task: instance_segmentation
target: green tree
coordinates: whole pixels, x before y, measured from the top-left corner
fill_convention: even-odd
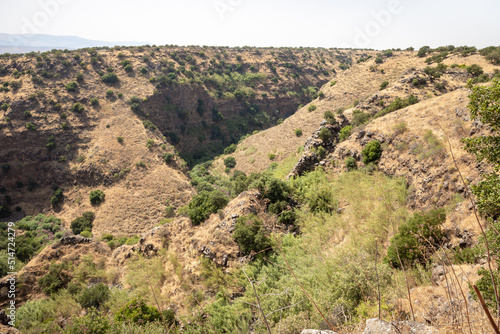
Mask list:
[[[362,149],[363,161],[366,165],[367,164],[378,161],[380,159],[382,152],[382,148],[380,142],[376,140],[374,140],[367,144],[363,150]]]
[[[493,165],[494,171],[483,176],[482,180],[476,185],[472,187],[472,191],[475,196],[479,211],[484,216],[491,217],[495,219],[500,217],[500,196],[498,196],[500,189],[500,178],[498,174],[500,167],[500,136],[497,134],[500,129],[500,81],[494,80],[490,86],[476,86],[472,88],[472,93],[469,95],[470,101],[468,106],[470,110],[472,119],[479,121],[490,126],[492,133],[488,135],[466,138],[462,139],[465,144],[464,149],[468,152],[475,155],[478,161],[485,161]]]
[[[252,251],[258,252],[270,247],[271,245],[270,239],[265,235],[264,230],[264,225],[261,219],[258,218],[255,214],[251,214],[251,215],[239,217],[236,223],[234,232],[233,237],[243,253],[248,254]]]

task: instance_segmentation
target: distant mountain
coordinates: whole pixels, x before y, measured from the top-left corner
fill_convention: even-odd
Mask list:
[[[88,47],[97,47],[110,46],[110,47],[118,45],[123,46],[135,46],[148,44],[145,42],[120,41],[111,42],[92,40],[87,39],[76,36],[61,36],[41,34],[10,34],[0,33],[0,53],[25,53],[33,51],[45,51],[55,49],[76,49]]]

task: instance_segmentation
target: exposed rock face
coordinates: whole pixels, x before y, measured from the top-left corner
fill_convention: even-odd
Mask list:
[[[322,157],[316,151],[320,146],[324,148],[326,152],[332,151],[335,147],[338,141],[338,137],[341,127],[337,120],[334,124],[329,124],[325,121],[323,121],[320,126],[306,141],[304,147],[304,153],[292,170],[287,178],[299,176],[306,172],[313,170],[314,167],[326,165],[326,161],[321,161]],[[323,140],[320,137],[320,133],[323,128],[329,129],[330,137]],[[340,121],[344,123],[345,117]]]
[[[436,328],[419,323],[415,322],[406,321],[389,323],[385,321],[377,319],[369,319],[366,323],[366,327],[363,334],[403,334],[407,333],[418,334],[430,334],[439,332]]]
[[[61,245],[73,245],[91,243],[93,239],[89,238],[85,238],[80,236],[69,236],[61,238],[60,243],[57,243],[52,246],[53,249],[55,249]]]

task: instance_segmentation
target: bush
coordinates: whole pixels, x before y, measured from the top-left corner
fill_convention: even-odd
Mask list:
[[[100,202],[103,202],[105,198],[105,194],[103,191],[99,190],[94,190],[93,192],[92,190],[89,196],[90,203],[93,205],[98,205],[102,203]]]
[[[90,103],[92,106],[96,106],[99,105],[99,101],[98,98],[94,98],[96,97],[90,99]]]
[[[7,111],[9,109],[10,105],[11,104],[5,103],[4,102],[1,106],[1,108],[3,111]]]
[[[142,299],[134,299],[118,310],[115,316],[115,321],[122,322],[129,322],[143,324],[149,322],[157,321],[161,320],[160,312],[156,308],[152,306],[148,306]],[[173,323],[171,321],[170,325]]]
[[[111,84],[115,83],[119,81],[118,76],[114,73],[107,73],[101,77],[101,80],[106,83]]]
[[[106,96],[107,98],[111,98],[115,95],[114,94],[113,90],[107,90],[106,92]]]
[[[303,136],[302,135],[303,133],[301,129],[295,129],[294,132],[297,137]]]
[[[238,218],[235,227],[233,234],[233,237],[235,241],[239,246],[242,252],[249,255],[252,251],[259,252],[266,249],[270,247],[271,245],[270,239],[265,235],[264,230],[264,226],[261,219],[260,219],[254,214],[243,216]]]
[[[325,111],[324,115],[324,119],[330,124],[334,124],[336,121],[335,117],[331,111]]]
[[[480,66],[476,64],[472,64],[472,65],[466,67],[468,74],[469,72],[472,76],[477,77],[483,74],[484,72],[481,66]]]
[[[350,135],[352,130],[352,126],[346,126],[342,128],[339,133],[339,139],[341,142],[347,139]]]
[[[80,113],[84,111],[84,108],[82,104],[78,102],[74,104],[71,109],[75,112],[76,112]]]
[[[376,60],[375,58],[375,63],[378,64],[382,64],[384,62],[382,58],[379,56],[377,56]]]
[[[330,138],[332,135],[329,129],[325,127],[324,127],[320,129],[319,135],[320,139],[324,142],[327,142]]]
[[[315,111],[317,109],[316,105],[313,104],[309,106],[308,109],[309,112]]]
[[[84,78],[84,77],[83,73],[77,73],[76,76],[76,80],[79,82],[83,82]]]
[[[65,85],[66,90],[70,92],[72,92],[76,91],[76,90],[78,86],[79,85],[75,82],[73,81]]]
[[[361,152],[363,156],[363,162],[367,165],[372,162],[376,162],[380,159],[382,152],[382,148],[380,142],[376,140],[374,140],[367,144],[365,148]]]
[[[172,153],[166,153],[163,155],[163,159],[166,163],[170,163],[174,159],[175,155]]]
[[[124,70],[129,73],[133,72],[133,68],[131,64],[126,64],[128,65],[124,66]]]
[[[357,163],[355,158],[353,157],[348,157],[345,161],[345,165],[348,171],[352,171],[357,169]]]
[[[220,190],[216,190],[211,192],[203,191],[199,194],[194,196],[188,206],[188,217],[190,218],[194,225],[198,225],[208,218],[211,213],[214,213],[226,206],[229,200]]]
[[[229,155],[227,154],[231,154],[235,152],[237,148],[237,147],[234,143],[224,149],[224,154]]]
[[[64,333],[73,334],[106,334],[110,332],[111,326],[109,321],[107,317],[99,313],[95,310],[91,309],[85,316],[75,319],[73,323],[67,327]]]
[[[83,307],[88,309],[93,308],[97,309],[109,299],[110,294],[110,290],[108,286],[103,284],[104,283],[99,283],[99,284],[83,289],[77,299],[78,303]]]
[[[93,222],[95,218],[95,216],[93,212],[84,212],[81,216],[72,221],[70,227],[74,234],[79,234],[84,231],[91,231],[93,227]]]
[[[26,125],[26,129],[33,131],[37,130],[36,129],[36,125],[30,122],[29,121]]]
[[[224,165],[229,168],[234,168],[236,165],[236,161],[234,157],[227,157],[224,161]]]
[[[66,287],[70,280],[70,275],[66,272],[67,268],[67,265],[63,263],[54,263],[50,265],[48,273],[38,280],[38,284],[42,289],[45,294],[50,295],[57,292],[62,289]]]
[[[52,196],[50,200],[52,207],[56,207],[63,199],[64,196],[63,193],[62,189],[56,189],[53,196]]]
[[[351,122],[352,126],[358,126],[367,123],[371,117],[371,115],[367,113],[365,113],[360,110],[354,110],[353,113],[352,121]]]
[[[384,90],[389,84],[389,82],[387,81],[383,81],[385,82],[382,82],[380,86],[380,90]]]
[[[413,266],[417,264],[421,264],[425,265],[435,249],[438,249],[444,235],[441,230],[441,225],[446,221],[446,215],[444,209],[435,209],[427,213],[416,213],[405,223],[400,226],[397,234],[391,239],[391,243],[388,249],[386,261],[396,268],[401,268],[401,264],[398,258],[398,253],[403,265]]]

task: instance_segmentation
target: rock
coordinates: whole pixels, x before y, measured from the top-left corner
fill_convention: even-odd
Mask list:
[[[336,334],[338,333],[330,330],[319,330],[309,329],[305,329],[300,333],[303,334]]]
[[[389,323],[385,321],[377,319],[370,319],[366,321],[366,326],[363,334],[395,334],[402,333],[423,334],[427,334],[438,333],[438,330],[436,328],[419,323],[415,322],[406,321]]]

